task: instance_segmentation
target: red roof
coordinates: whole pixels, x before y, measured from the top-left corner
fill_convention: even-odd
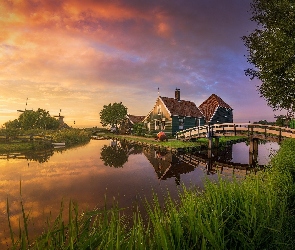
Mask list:
[[[131,123],[135,124],[136,123],[142,122],[145,117],[146,116],[138,116],[132,115],[128,115],[128,117]]]
[[[179,101],[173,98],[164,97],[160,97],[163,102],[173,117],[173,115],[176,115],[181,116],[200,117],[204,117],[204,116],[194,102],[182,100]]]
[[[219,107],[221,107],[232,110],[233,109],[218,96],[215,94],[213,94],[199,106],[199,108],[204,115],[206,120],[206,121],[210,121],[210,120],[214,114],[215,110]]]

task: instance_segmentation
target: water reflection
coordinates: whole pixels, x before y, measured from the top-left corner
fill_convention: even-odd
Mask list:
[[[13,159],[24,159],[30,161],[35,161],[41,163],[43,163],[47,162],[54,153],[57,150],[50,149],[46,149],[48,150],[36,151],[30,151],[19,153],[20,152],[10,153],[4,153],[0,154],[0,159],[4,159],[8,160]]]
[[[111,167],[118,168],[123,167],[123,166],[128,160],[129,155],[133,154],[137,154],[142,152],[142,148],[138,145],[134,145],[130,144],[125,141],[112,140],[111,139],[109,147],[108,145],[104,145],[101,150],[100,155],[101,155],[100,159],[104,162],[105,166],[109,166]]]
[[[85,145],[65,150],[46,151],[28,154],[2,155],[0,162],[0,229],[0,249],[5,249],[7,239],[9,239],[9,231],[7,227],[6,201],[8,197],[12,217],[11,221],[14,232],[18,231],[18,225],[22,212],[19,206],[20,178],[22,182],[22,198],[24,202],[26,211],[30,211],[30,215],[34,221],[30,233],[32,237],[40,233],[44,228],[46,218],[49,213],[54,217],[58,215],[61,201],[65,204],[70,200],[77,201],[80,209],[84,210],[113,205],[115,196],[121,207],[130,207],[133,203],[152,199],[152,190],[160,196],[169,190],[172,197],[177,197],[179,184],[183,184],[188,187],[192,184],[201,189],[204,185],[204,175],[210,180],[217,180],[217,170],[224,175],[234,172],[246,174],[244,170],[229,161],[239,162],[238,153],[245,156],[242,163],[249,167],[249,149],[244,142],[245,149],[236,152],[236,145],[228,147],[217,152],[213,150],[210,158],[207,151],[175,154],[168,151],[156,150],[123,141],[94,140]],[[223,165],[222,161],[229,163],[231,167]],[[259,155],[264,151],[259,147]]]

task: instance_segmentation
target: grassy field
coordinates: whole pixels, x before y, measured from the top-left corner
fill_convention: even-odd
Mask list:
[[[107,136],[111,138],[116,138],[121,140],[123,139],[131,141],[138,142],[145,144],[152,145],[158,147],[163,147],[171,149],[185,148],[196,147],[204,146],[207,147],[208,145],[208,139],[206,138],[200,138],[195,141],[196,142],[189,141],[185,141],[173,139],[169,139],[168,141],[160,141],[156,140],[153,138],[149,138],[136,136],[124,135],[118,135],[108,134],[105,136]],[[236,142],[246,138],[245,137],[239,136],[233,136],[229,137],[223,136],[219,138],[219,142],[220,146],[222,146],[226,144],[226,142]]]
[[[0,143],[0,153],[15,152],[20,152],[34,150],[40,150],[52,147],[51,142],[65,142],[67,146],[71,146],[87,142],[89,142],[90,138],[90,134],[84,130],[76,129],[62,129],[64,130],[52,131],[45,130],[31,131],[25,131],[19,130],[15,131],[8,136],[4,134],[5,130],[1,131],[0,129],[0,134],[1,138]],[[33,140],[29,140],[31,135],[35,135]],[[42,140],[45,138],[46,136],[46,140]]]
[[[53,221],[48,221],[48,228],[36,239],[31,239],[27,227],[28,216],[23,210],[23,225],[17,233],[10,231],[13,244],[12,249],[148,249],[288,249],[294,249],[295,240],[294,231],[295,220],[294,213],[295,187],[294,183],[295,171],[295,140],[288,139],[283,142],[280,149],[267,168],[255,174],[247,176],[244,181],[228,181],[220,178],[217,182],[206,181],[205,191],[199,192],[193,187],[189,188],[183,187],[179,194],[179,202],[173,201],[167,193],[165,205],[161,205],[156,194],[152,202],[147,202],[145,207],[148,217],[143,217],[141,211],[135,207],[132,218],[124,216],[119,204],[115,204],[112,210],[105,209],[79,213],[78,206],[70,202],[68,209],[68,218],[63,218],[62,213]],[[7,213],[9,222],[9,208],[7,204]]]

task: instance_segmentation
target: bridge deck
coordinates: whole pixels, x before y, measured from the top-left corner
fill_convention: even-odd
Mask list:
[[[259,124],[243,123],[225,123],[223,124],[216,124],[208,126],[208,125],[196,127],[180,131],[176,135],[177,138],[180,139],[188,140],[192,138],[199,138],[208,136],[209,132],[216,136],[224,136],[222,135],[231,136],[236,136],[241,135],[251,137],[255,136],[256,137],[262,139],[279,141],[285,138],[295,138],[295,129],[286,128],[277,126],[272,126]]]

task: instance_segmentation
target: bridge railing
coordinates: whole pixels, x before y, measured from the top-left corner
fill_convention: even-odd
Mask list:
[[[180,131],[176,133],[176,138],[179,139],[184,139],[190,137],[205,137],[208,132],[208,126],[197,126],[199,127],[195,127]]]
[[[262,134],[266,136],[275,136],[280,138],[282,137],[291,138],[295,138],[295,129],[288,128],[276,126],[265,125],[261,124],[241,123],[225,123],[221,124],[216,124],[208,126],[208,125],[190,128],[185,130],[180,131],[176,133],[176,139],[187,139],[195,137],[195,138],[202,137],[206,137],[209,131],[213,131],[214,135],[225,135],[229,136],[242,135],[246,135],[248,136],[256,134]]]

